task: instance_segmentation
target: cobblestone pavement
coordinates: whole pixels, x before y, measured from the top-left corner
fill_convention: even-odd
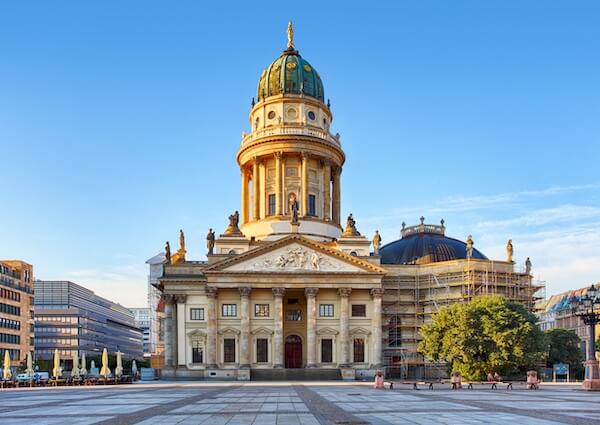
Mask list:
[[[526,424],[540,425],[561,424],[600,424],[600,394],[582,392],[570,387],[561,388],[548,386],[538,391],[514,390],[510,391],[481,389],[456,391],[444,389],[412,391],[408,387],[392,390],[375,390],[366,385],[337,384],[333,385],[256,383],[246,384],[164,383],[160,384],[140,384],[120,387],[60,388],[10,390],[0,390],[0,424],[56,424],[60,425],[81,424],[142,424],[271,425],[368,424],[384,425],[399,424]]]

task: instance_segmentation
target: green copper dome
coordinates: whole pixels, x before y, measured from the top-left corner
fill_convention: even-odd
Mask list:
[[[324,102],[324,89],[318,72],[292,48],[284,51],[283,54],[264,70],[261,76],[258,87],[258,99],[261,100],[267,97],[282,94],[301,94],[312,97]]]

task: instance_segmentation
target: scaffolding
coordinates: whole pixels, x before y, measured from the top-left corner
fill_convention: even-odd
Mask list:
[[[446,376],[446,371],[444,365],[427,362],[418,352],[419,334],[420,327],[431,320],[432,315],[442,307],[458,302],[467,302],[478,296],[485,295],[501,295],[511,301],[521,302],[529,311],[535,312],[538,300],[543,299],[544,282],[535,282],[528,270],[515,270],[514,264],[506,262],[496,262],[488,260],[467,259],[421,265],[399,266],[391,268],[384,281],[385,292],[383,301],[384,329],[383,335],[384,363],[387,375],[403,379],[426,379]]]

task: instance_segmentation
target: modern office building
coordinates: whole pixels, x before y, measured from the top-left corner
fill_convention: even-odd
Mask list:
[[[33,266],[20,260],[0,260],[0,358],[4,359],[5,351],[9,351],[12,364],[16,366],[24,360],[28,352],[33,351],[33,297]]]
[[[98,296],[92,291],[70,281],[44,281],[36,280],[34,286],[38,296],[35,300],[35,353],[37,358],[47,359],[52,358],[55,348],[59,350],[61,358],[70,359],[75,351],[80,355],[84,353],[88,356],[99,356],[105,347],[111,353],[120,350],[126,358],[141,358],[143,354],[143,333],[135,324],[133,313],[125,307]]]
[[[150,319],[150,308],[130,308],[129,310],[133,313],[134,317],[134,322],[136,327],[142,330],[143,334],[143,355],[148,358],[151,357],[152,352],[151,349],[151,335],[150,328],[151,324]]]

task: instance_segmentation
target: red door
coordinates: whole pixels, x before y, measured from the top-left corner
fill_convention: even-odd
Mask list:
[[[285,343],[285,368],[302,368],[302,345],[300,337],[295,335],[291,335],[286,338]]]

